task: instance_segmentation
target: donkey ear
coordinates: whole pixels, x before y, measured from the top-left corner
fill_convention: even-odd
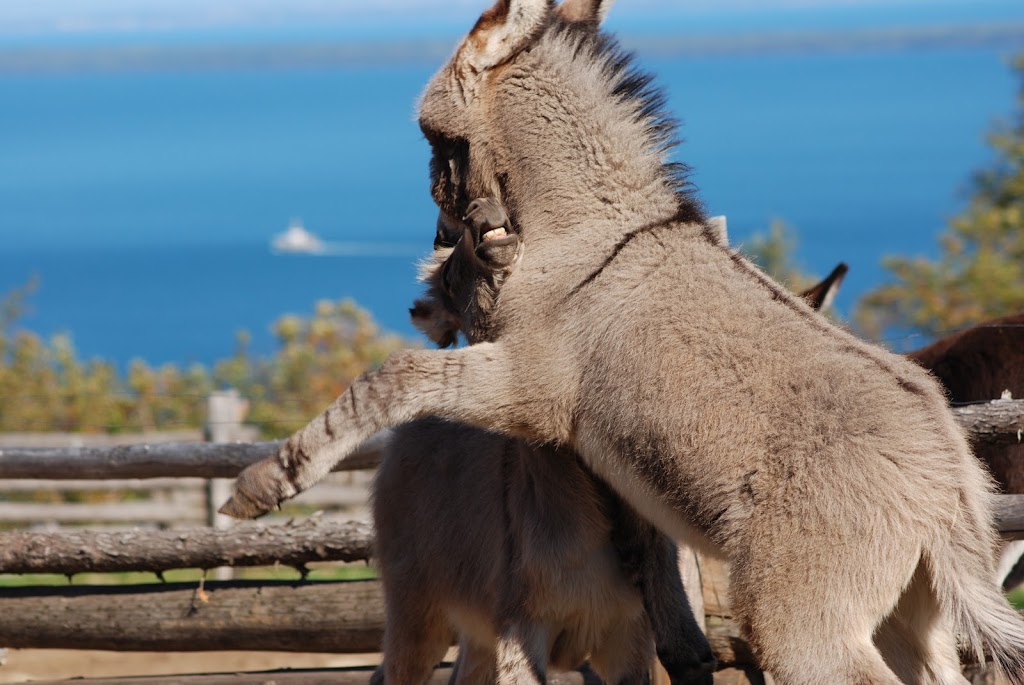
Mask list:
[[[717,215],[709,218],[706,223],[707,228],[710,234],[716,243],[723,247],[728,247],[728,240],[727,217],[724,215]]]
[[[457,343],[460,323],[457,317],[447,310],[436,298],[430,297],[416,300],[413,307],[409,310],[413,324],[433,342],[441,348],[452,347]]]
[[[827,310],[831,305],[848,270],[848,266],[841,261],[828,276],[816,285],[801,293],[800,296],[814,309],[820,311]]]
[[[564,19],[571,22],[591,22],[598,25],[605,19],[613,0],[565,0],[558,6],[557,10]]]
[[[463,59],[478,72],[492,68],[509,60],[530,44],[548,19],[553,7],[553,0],[498,0],[494,6],[483,13],[468,36],[463,47]]]

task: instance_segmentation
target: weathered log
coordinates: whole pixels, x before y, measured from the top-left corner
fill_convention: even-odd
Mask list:
[[[957,420],[975,442],[1007,445],[1024,443],[1024,398],[1015,400],[994,400],[988,403],[967,405],[953,408],[953,412]]]
[[[48,533],[16,531],[0,533],[0,573],[62,573],[144,571],[158,572],[181,568],[215,568],[221,566],[257,566],[281,564],[299,567],[314,561],[360,561],[369,559],[372,542],[372,528],[369,523],[332,521],[314,517],[296,523],[268,526],[251,523],[241,523],[228,529],[195,528],[161,531],[134,530],[113,532],[67,531]]]
[[[299,567],[315,561],[362,561],[370,558],[373,540],[371,525],[360,522],[341,522],[315,517],[284,525],[265,526],[254,523],[240,523],[228,529],[193,528],[164,531],[139,530],[107,532],[87,531],[33,532],[17,531],[0,533],[0,573],[62,573],[144,571],[158,572],[180,568],[214,568],[220,566],[256,566],[281,564]],[[1004,495],[997,498],[996,521],[1001,534],[1008,539],[1024,539],[1024,495]],[[717,598],[724,597],[725,588],[716,589],[711,560],[702,560],[700,574],[704,582],[704,601],[708,614],[720,613]],[[694,598],[695,607],[701,603]]]
[[[283,582],[233,581],[227,582],[157,584],[128,586],[86,586],[11,588],[0,591],[0,644],[13,648],[98,649],[120,651],[200,651],[249,650],[342,653],[358,653],[378,651],[384,624],[383,592],[379,581],[329,582]],[[709,618],[709,638],[723,665],[749,665],[753,661],[729,619]]]
[[[1024,539],[1024,495],[1001,495],[996,498],[995,515],[997,528],[1003,538],[1017,540]]]
[[[252,463],[275,453],[281,442],[258,442],[254,443],[173,443],[96,448],[88,447],[51,449],[43,448],[0,448],[0,479],[29,478],[71,479],[148,478],[172,477],[233,478],[244,468]],[[953,410],[955,417],[976,440],[1001,444],[1014,444],[1024,439],[1024,400],[997,400],[989,403],[958,407]],[[359,451],[337,466],[335,470],[350,470],[373,468],[378,465],[381,456],[379,440],[370,439]]]
[[[44,478],[49,479],[119,479],[176,477],[233,478],[248,465],[274,454],[282,443],[278,441],[245,443],[176,443],[135,445],[107,447],[37,448],[0,448],[0,479]],[[378,445],[371,439],[356,453],[335,468],[339,471],[373,468],[379,464],[381,454]]]
[[[285,670],[251,673],[211,674],[83,679],[52,681],[33,681],[33,685],[366,685],[373,670],[364,668],[347,668],[343,669]],[[601,685],[601,681],[591,672],[573,672],[548,675],[547,681],[548,685]],[[445,685],[451,676],[451,667],[446,666],[435,669],[429,685]]]
[[[148,444],[106,447],[38,448],[0,448],[0,478],[86,479],[179,477],[232,478],[248,465],[274,453],[280,442],[257,442],[253,443],[182,443]]]
[[[157,584],[147,585],[6,588],[0,592],[0,644],[12,648],[52,648],[127,651],[201,651],[248,650],[342,653],[378,652],[383,629],[384,608],[381,584],[376,581],[329,582],[282,582],[232,581],[226,582]]]

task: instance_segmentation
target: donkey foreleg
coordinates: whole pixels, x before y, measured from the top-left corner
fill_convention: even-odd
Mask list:
[[[390,355],[379,369],[362,375],[321,414],[289,438],[275,455],[249,466],[237,477],[235,494],[221,509],[222,513],[238,518],[255,518],[278,507],[280,503],[309,488],[323,478],[334,466],[348,457],[369,437],[383,429],[431,415],[501,432],[514,432],[522,427],[522,413],[513,397],[508,361],[498,343],[482,343],[470,347],[448,351],[404,350]]]

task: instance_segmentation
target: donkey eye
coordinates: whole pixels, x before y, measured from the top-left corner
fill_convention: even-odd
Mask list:
[[[450,160],[454,157],[457,151],[458,147],[455,140],[446,136],[440,135],[435,147],[440,155],[445,158]]]
[[[435,155],[445,159],[451,159],[461,154],[465,154],[468,149],[468,142],[465,138],[447,135],[441,132],[426,126],[420,126],[425,137],[432,148]]]

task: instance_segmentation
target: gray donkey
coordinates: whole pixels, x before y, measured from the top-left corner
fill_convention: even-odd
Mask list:
[[[606,683],[643,683],[653,660],[654,646],[673,683],[687,685],[711,684],[715,663],[710,647],[689,610],[679,572],[676,546],[593,477],[572,451],[555,446],[538,446],[460,424],[426,418],[392,430],[372,492],[377,564],[381,572],[387,610],[383,660],[373,683],[425,684],[458,630],[460,649],[450,683],[495,683],[503,627],[520,622],[548,634],[548,652],[531,667],[541,681],[549,662],[561,670],[578,667],[589,654],[592,665]],[[439,248],[422,273],[429,292],[410,310],[415,324],[442,346],[452,345],[461,329],[471,343],[480,342],[501,287],[522,251],[518,235],[500,235],[508,220],[499,203],[485,199],[472,204],[467,215],[472,231],[454,227],[460,238],[453,248]]]
[[[502,0],[486,12],[426,88],[420,108],[420,125],[432,147],[431,192],[447,217],[463,217],[472,198],[499,196],[529,248],[502,287],[492,319],[494,341],[452,350],[408,350],[392,354],[379,369],[360,377],[324,413],[288,440],[277,455],[242,472],[224,512],[239,517],[256,517],[314,483],[380,429],[432,415],[539,442],[570,445],[593,471],[660,530],[729,560],[733,612],[764,667],[785,685],[960,683],[956,633],[980,656],[985,647],[1014,683],[1024,683],[1024,624],[994,584],[993,485],[972,454],[933,377],[911,361],[860,340],[835,326],[715,239],[676,168],[665,162],[673,133],[650,82],[596,25],[603,3],[591,2],[592,22],[569,22],[546,0]],[[499,662],[500,671],[535,680],[529,668],[548,645],[548,636],[526,630]]]

